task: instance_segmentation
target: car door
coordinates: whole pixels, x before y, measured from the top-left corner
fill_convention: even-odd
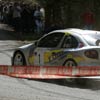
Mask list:
[[[76,61],[76,58],[78,62],[78,60],[77,58],[79,58],[79,59],[81,58],[77,57],[78,53],[77,55],[76,48],[78,48],[79,44],[79,43],[76,37],[72,35],[66,35],[61,45],[62,50],[64,51],[65,55],[64,59],[62,59],[63,63],[63,66],[71,66],[76,65],[75,59]],[[75,51],[75,52],[74,53],[74,51]]]
[[[58,52],[59,51],[58,47],[59,49],[59,44],[61,43],[63,36],[64,38],[64,33],[58,32],[53,32],[55,33],[51,33],[45,36],[39,40],[37,48],[34,50],[34,55],[35,53],[34,60],[34,65],[43,66],[44,65],[48,65],[48,64],[51,60],[52,58],[52,61],[55,54],[55,52]],[[51,57],[52,55],[53,57]]]

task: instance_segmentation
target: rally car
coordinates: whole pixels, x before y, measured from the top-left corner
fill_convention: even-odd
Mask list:
[[[46,34],[38,40],[33,42],[33,43],[25,45],[20,47],[15,50],[12,59],[12,65],[16,65],[25,66],[23,65],[32,66],[30,65],[35,66],[99,66],[100,64],[100,32],[98,31],[87,30],[77,29],[72,28],[70,29],[56,30],[51,32],[47,34]]]

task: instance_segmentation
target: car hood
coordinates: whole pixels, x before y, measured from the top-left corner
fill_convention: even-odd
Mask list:
[[[34,43],[33,43],[31,43],[29,44],[24,45],[18,48],[23,49],[33,46],[31,45],[34,45]]]
[[[35,43],[31,43],[29,44],[28,44],[21,46],[16,50],[20,50],[18,49],[22,50],[25,50],[33,48],[35,48]]]

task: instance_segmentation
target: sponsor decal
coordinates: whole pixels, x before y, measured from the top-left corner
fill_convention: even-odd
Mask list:
[[[73,58],[73,55],[72,54],[68,54],[67,57],[68,58]]]
[[[30,56],[28,60],[30,65],[34,65],[34,55]]]
[[[44,63],[48,63],[57,59],[63,55],[65,53],[63,51],[59,50],[53,50],[49,52],[45,52],[44,55]]]

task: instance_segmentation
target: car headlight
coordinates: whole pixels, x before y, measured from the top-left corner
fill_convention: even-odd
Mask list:
[[[89,50],[85,51],[85,56],[89,58],[96,59],[98,59],[98,52],[95,50]]]

